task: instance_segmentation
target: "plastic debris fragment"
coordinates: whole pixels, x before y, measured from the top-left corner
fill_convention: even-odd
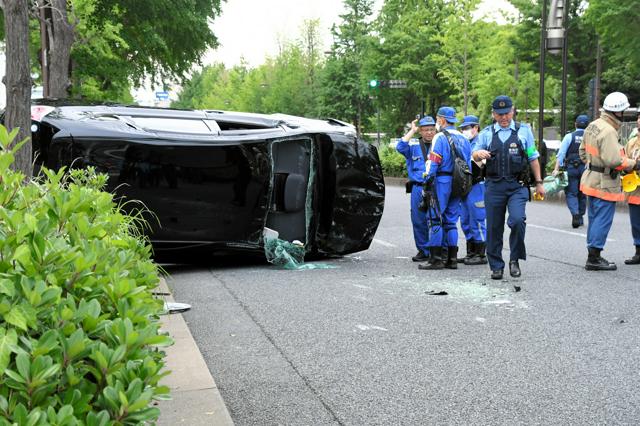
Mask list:
[[[291,270],[318,269],[332,269],[337,266],[321,263],[304,263],[305,249],[303,244],[299,241],[290,242],[276,238],[265,238],[264,243],[264,247],[266,259],[271,263],[284,269]]]

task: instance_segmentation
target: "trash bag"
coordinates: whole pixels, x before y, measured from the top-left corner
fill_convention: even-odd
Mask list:
[[[551,195],[559,192],[565,188],[568,184],[568,172],[564,171],[554,176],[550,175],[545,177],[543,181],[543,185],[545,190],[546,195]]]
[[[290,242],[277,238],[264,238],[264,248],[267,261],[284,269],[291,270],[316,269],[332,269],[337,267],[332,265],[319,263],[304,263],[305,249],[303,244],[298,241]]]

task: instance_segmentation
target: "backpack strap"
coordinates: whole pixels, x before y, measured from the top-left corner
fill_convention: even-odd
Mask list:
[[[425,163],[428,159],[428,154],[426,149],[426,145],[421,137],[420,139],[419,137],[419,144],[423,155],[423,159]]]

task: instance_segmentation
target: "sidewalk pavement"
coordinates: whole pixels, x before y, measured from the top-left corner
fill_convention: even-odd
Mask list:
[[[168,401],[159,401],[158,406],[161,412],[157,424],[161,426],[170,426],[182,424],[192,426],[232,426],[233,422],[215,383],[201,354],[181,314],[169,314],[161,317],[162,330],[168,332],[176,343],[166,349],[166,368],[172,372],[162,380],[161,384],[169,386],[172,399]],[[169,294],[161,297],[167,302],[174,302],[173,298],[165,280],[161,278],[157,292]]]

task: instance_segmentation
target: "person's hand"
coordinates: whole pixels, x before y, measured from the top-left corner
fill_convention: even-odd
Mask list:
[[[541,183],[537,183],[536,186],[536,193],[543,197],[545,197],[544,196],[546,192],[543,184]]]
[[[418,131],[418,127],[417,125],[418,119],[416,119],[411,122],[411,131],[415,133],[416,132]]]
[[[485,160],[491,158],[491,154],[490,151],[486,150],[479,150],[474,152],[475,156],[476,159],[481,160]]]
[[[559,169],[555,168],[557,169],[555,169],[552,171],[552,175],[553,177],[557,177],[557,176],[559,173]]]

